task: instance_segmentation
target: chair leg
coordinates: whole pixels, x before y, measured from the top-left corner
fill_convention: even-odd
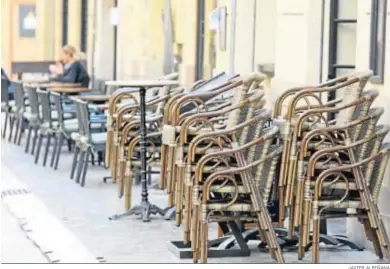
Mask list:
[[[14,126],[16,119],[14,117],[10,117],[10,131],[8,139],[8,142],[11,142],[13,132]]]
[[[20,120],[21,124],[20,122],[20,127],[18,136],[17,141],[17,145],[20,146],[21,144],[21,139],[23,134],[25,130],[23,124],[24,120],[22,119]]]
[[[73,159],[71,170],[70,180],[74,178],[74,174],[77,166],[77,161],[80,150],[80,149],[77,145],[75,148]]]
[[[35,164],[37,164],[39,160],[40,152],[42,144],[43,139],[43,135],[41,134],[39,134],[38,143],[35,154]]]
[[[49,134],[47,137],[47,139],[45,149],[43,162],[43,166],[46,166],[47,159],[50,146],[51,140],[52,135]]]
[[[28,130],[27,139],[25,149],[25,153],[28,153],[30,144],[32,130],[32,126],[29,123]]]
[[[88,167],[89,162],[89,158],[91,156],[92,158],[93,154],[92,156],[92,152],[89,148],[87,152],[85,155],[85,161],[82,173],[81,181],[80,186],[83,187],[84,187],[85,183],[86,175]]]
[[[56,134],[53,136],[54,140],[53,149],[51,157],[50,166],[52,168],[53,168],[55,160],[57,148],[58,146],[59,135]]]
[[[5,120],[2,134],[2,138],[4,139],[6,134],[7,124],[8,126],[9,113],[7,112],[5,112]]]
[[[33,142],[32,146],[31,155],[34,155],[36,146],[36,142],[38,138],[38,129],[36,126],[34,129],[34,135]]]
[[[88,154],[91,155],[91,162],[94,167],[95,165],[95,159],[93,154],[91,150]]]
[[[67,142],[68,147],[68,151],[71,152],[72,150],[72,140],[68,139]]]
[[[16,124],[15,129],[16,127],[15,132],[13,139],[13,143],[16,144],[18,135],[20,130],[20,127],[21,123],[20,125],[21,120],[18,118],[15,123]]]
[[[317,218],[314,218],[313,221],[313,229],[312,248],[312,263],[319,263],[319,246],[320,228],[320,222],[318,214],[318,212],[313,213],[313,215],[317,216]]]
[[[59,138],[58,145],[57,147],[55,160],[54,169],[57,170],[58,168],[59,161],[61,153],[62,146],[64,141],[64,136],[62,133]]]
[[[80,183],[80,179],[82,170],[84,165],[84,163],[86,152],[87,151],[83,150],[80,153],[80,155],[77,169],[76,180],[75,178],[76,183]]]

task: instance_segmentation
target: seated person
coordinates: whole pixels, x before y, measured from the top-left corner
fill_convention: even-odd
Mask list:
[[[14,93],[12,85],[8,77],[2,67],[1,70],[1,78],[6,80],[7,81],[7,85],[8,89],[9,100],[14,100]]]
[[[81,62],[80,63],[80,58],[75,48],[72,46],[66,45],[62,50],[61,58],[61,62],[54,65],[50,66],[50,70],[54,76],[51,81],[66,83],[77,83],[81,84],[81,87],[88,87],[90,79],[88,74],[85,68]]]

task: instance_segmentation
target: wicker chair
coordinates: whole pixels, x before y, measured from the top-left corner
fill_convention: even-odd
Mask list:
[[[197,166],[197,174],[194,179],[192,206],[193,215],[192,220],[192,245],[194,253],[194,263],[199,259],[203,263],[207,262],[208,244],[208,222],[215,222],[254,221],[258,226],[260,238],[267,244],[271,255],[276,261],[283,263],[284,259],[274,231],[266,205],[268,201],[276,167],[281,151],[281,146],[273,145],[273,141],[278,135],[278,128],[274,127],[258,136],[260,128],[256,124],[249,130],[251,141],[244,145],[228,150],[209,154],[202,157]],[[206,162],[212,160],[219,162],[223,162],[229,165],[234,159],[238,167],[227,167],[222,171],[215,172],[208,176],[202,171]]]
[[[324,149],[317,152],[310,158],[307,177],[305,184],[305,217],[303,222],[302,245],[305,246],[308,241],[310,216],[313,222],[313,263],[319,262],[319,238],[320,218],[357,216],[364,225],[368,239],[372,241],[374,245],[374,249],[379,258],[383,257],[381,246],[385,251],[385,256],[390,262],[389,238],[383,225],[377,205],[378,198],[385,171],[389,157],[389,144],[383,145],[383,141],[389,130],[389,126],[378,126],[372,135],[362,140],[343,146],[339,146],[328,149]],[[322,163],[325,158],[327,160],[331,159],[338,163],[334,166],[324,170],[319,174],[315,171],[317,166]],[[342,190],[344,193],[337,195],[333,194],[335,190]],[[350,163],[342,160],[343,155]],[[349,209],[354,209],[355,213],[351,213]],[[344,213],[340,213],[340,209],[344,209]]]
[[[140,162],[136,159],[132,158],[138,154],[140,149],[138,145],[140,139],[139,134],[133,138],[129,144],[128,149],[128,153],[127,155],[128,159],[126,165],[126,169],[121,169],[126,171],[125,181],[126,185],[125,190],[125,202],[126,208],[130,207],[132,178],[133,172],[135,168],[140,166]],[[148,153],[149,157],[148,166],[161,168],[161,159],[157,157],[162,155],[160,155],[161,142],[163,133],[157,125],[157,129],[147,135],[148,139]],[[262,95],[257,98],[259,99],[254,98],[254,102],[261,99]],[[137,121],[132,124],[136,124],[137,126]],[[223,112],[228,113],[228,110]],[[238,105],[237,107],[234,109],[238,109]],[[159,120],[163,117],[161,117],[157,120]]]
[[[245,103],[250,102],[249,99],[245,99],[250,91],[254,92],[261,89],[260,83],[267,77],[261,74],[253,74],[244,78],[238,78],[233,80],[226,86],[217,89],[211,93],[189,95],[181,98],[172,107],[169,112],[173,117],[168,125],[164,125],[163,144],[169,147],[163,152],[166,156],[163,164],[166,169],[166,187],[168,194],[168,206],[174,206],[175,190],[176,184],[182,181],[184,174],[185,160],[187,145],[196,135],[213,131],[214,130],[222,130],[234,126],[237,122],[241,109],[245,110]],[[196,104],[200,108],[191,113],[182,113],[181,109],[188,103]],[[177,222],[180,223],[180,218],[177,218]],[[242,107],[240,104],[241,100],[243,103]],[[233,96],[230,92],[234,92]],[[226,94],[228,96],[225,100]],[[202,113],[198,112],[205,111]]]
[[[303,189],[303,184],[302,177],[298,176],[304,171],[304,162],[306,155],[300,155],[298,149],[302,145],[301,140],[307,138],[303,136],[307,133],[305,132],[312,130],[309,134],[315,133],[315,130],[327,130],[326,128],[345,126],[354,121],[366,116],[371,105],[378,95],[378,91],[366,91],[362,97],[341,106],[330,108],[319,108],[309,110],[300,115],[296,121],[291,140],[292,142],[290,159],[288,164],[289,168],[289,177],[287,181],[285,192],[286,192],[285,199],[286,205],[290,207],[290,224],[289,234],[291,237],[293,230],[293,225],[298,226],[297,222],[300,211],[301,200]],[[316,147],[319,148],[332,145],[337,138],[328,139],[328,137],[323,138],[313,137],[319,139],[319,141],[315,141],[311,144],[315,144],[311,151],[315,151]],[[338,116],[346,111],[349,111],[349,116],[347,116],[342,119],[337,116],[338,121],[330,122],[326,120],[328,113],[337,113]],[[317,118],[318,122],[325,121],[320,124],[313,124],[313,127],[304,129],[308,119],[312,119],[315,123]],[[357,124],[353,126],[355,134],[359,134],[359,130],[361,130],[363,126]],[[339,133],[339,140],[343,140]],[[293,209],[295,203],[298,207]],[[337,142],[342,144],[342,141]],[[379,114],[377,118],[379,120]]]
[[[284,118],[285,122],[283,129],[283,134],[284,148],[281,160],[281,165],[279,183],[279,221],[281,225],[285,217],[285,207],[289,208],[293,202],[292,195],[292,188],[288,187],[292,185],[292,179],[296,172],[296,166],[289,164],[296,162],[297,154],[297,144],[300,138],[296,132],[299,131],[302,135],[302,130],[310,131],[310,129],[331,124],[341,124],[351,119],[355,108],[351,107],[340,112],[335,119],[330,121],[322,116],[314,117],[315,118],[301,116],[301,124],[300,129],[297,129],[297,117],[313,109],[321,109],[342,107],[354,101],[359,98],[368,80],[372,74],[371,72],[359,73],[350,75],[331,81],[316,88],[295,89],[288,91],[276,103],[274,117]],[[323,104],[320,94],[333,94],[337,96],[343,96],[334,101]],[[283,116],[280,115],[282,104],[286,100],[286,96],[290,96],[290,99],[287,113]]]
[[[116,125],[116,112],[120,106],[119,104],[123,101],[125,103],[129,103],[135,105],[139,104],[135,94],[139,91],[135,91],[128,88],[123,88],[114,92],[111,96],[109,102],[109,106],[107,120],[107,138],[105,158],[105,163],[107,167],[111,167],[113,161],[116,162],[116,158],[113,156],[113,152],[112,148],[114,144],[118,147],[118,137],[121,133],[113,131],[119,128]],[[178,78],[178,73],[173,73],[166,76],[158,78],[164,80],[173,80]],[[116,181],[117,164],[113,166],[112,175],[114,182]],[[156,90],[150,89],[149,92],[152,92],[152,99],[154,99],[156,94]]]
[[[246,143],[248,140],[248,128],[256,122],[257,133],[259,133],[271,115],[270,111],[260,109],[264,104],[262,101],[263,93],[259,92],[254,94],[258,96],[258,99],[253,98],[252,101],[240,109],[230,111],[229,119],[232,124],[228,124],[226,128],[214,131],[203,133],[195,136],[189,144],[181,166],[178,165],[178,172],[176,186],[176,224],[180,226],[182,219],[183,198],[184,200],[184,238],[184,242],[188,243],[190,239],[191,197],[193,182],[193,176],[196,175],[196,169],[197,161],[205,154],[212,152],[217,152],[226,149],[230,149]],[[210,173],[222,169],[226,169],[225,162],[208,164],[206,168],[202,168],[203,173],[207,172]],[[220,116],[217,113],[216,117]],[[203,119],[207,119],[205,116]]]
[[[161,149],[161,153],[162,157],[160,183],[159,185],[160,189],[168,189],[168,193],[172,193],[172,174],[174,163],[174,157],[176,144],[180,133],[180,126],[186,117],[207,111],[211,112],[220,110],[230,105],[228,98],[222,98],[222,95],[239,86],[240,82],[235,80],[231,80],[228,77],[228,81],[219,81],[222,83],[215,85],[212,89],[200,90],[190,93],[176,96],[170,100],[164,109],[163,126],[163,133]],[[172,196],[171,196],[169,204],[173,206]]]
[[[139,136],[140,126],[140,116],[139,118],[140,109],[139,105],[125,105],[118,109],[116,116],[116,126],[121,128],[114,130],[121,135],[118,135],[113,147],[113,156],[116,160],[113,160],[113,170],[117,170],[115,168],[119,163],[119,171],[115,171],[116,178],[118,182],[118,187],[119,197],[123,196],[124,185],[123,184],[124,180],[123,180],[125,172],[126,160],[134,157],[132,156],[127,156],[125,149],[131,142],[133,138]],[[179,88],[171,89],[168,87],[161,87],[158,91],[158,95],[154,99],[149,101],[146,105],[150,112],[146,117],[147,127],[147,133],[153,133],[158,132],[161,128],[162,120],[163,116],[162,112],[164,107],[169,100],[171,98],[181,93],[183,89]]]

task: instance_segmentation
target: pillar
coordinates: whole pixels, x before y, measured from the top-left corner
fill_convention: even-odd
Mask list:
[[[275,78],[273,82],[273,90],[271,98],[275,100],[277,96],[291,86],[295,86],[303,84],[319,84],[320,62],[321,6],[321,1],[301,0],[277,0],[277,21],[275,47]]]

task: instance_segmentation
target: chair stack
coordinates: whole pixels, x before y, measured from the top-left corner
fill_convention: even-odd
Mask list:
[[[281,96],[275,106],[274,116],[284,121],[283,150],[278,188],[280,216],[281,223],[287,214],[289,218],[289,234],[290,238],[297,230],[299,237],[298,259],[302,259],[306,248],[311,244],[313,249],[312,259],[313,263],[319,263],[320,223],[321,219],[349,217],[357,217],[364,226],[368,239],[373,242],[376,254],[381,258],[385,255],[389,259],[389,238],[384,227],[377,205],[378,197],[389,155],[388,145],[383,143],[384,139],[388,132],[388,126],[377,125],[384,108],[376,108],[371,106],[380,93],[374,90],[363,90],[371,76],[371,72],[353,74],[330,81],[325,84],[313,87],[291,89]],[[332,93],[338,98],[333,102],[324,103],[320,95]],[[282,112],[283,106],[287,108],[286,113]],[[310,232],[311,225],[313,229],[311,236]]]

